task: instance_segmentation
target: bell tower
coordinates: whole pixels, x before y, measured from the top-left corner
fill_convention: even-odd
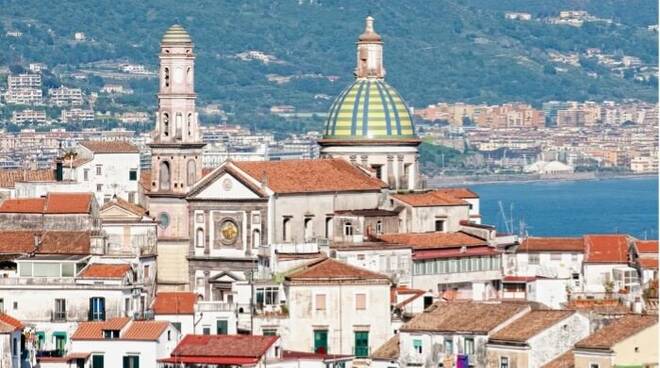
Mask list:
[[[196,96],[194,88],[194,63],[193,42],[183,27],[175,24],[168,29],[161,42],[159,57],[160,61],[159,78],[158,109],[155,129],[152,133],[152,169],[151,192],[183,195],[200,179],[202,171],[202,149],[204,145],[201,141],[195,105]]]
[[[383,43],[381,37],[374,29],[374,18],[369,15],[366,19],[365,30],[359,37],[357,43],[357,65],[354,73],[357,78],[372,78],[383,79],[385,75],[385,71],[383,65]]]

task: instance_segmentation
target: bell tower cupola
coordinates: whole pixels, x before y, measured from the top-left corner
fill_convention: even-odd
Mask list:
[[[383,79],[385,75],[385,70],[383,66],[383,43],[381,37],[374,29],[374,18],[369,15],[366,19],[365,30],[359,37],[357,43],[357,65],[354,73],[357,78],[374,78]]]

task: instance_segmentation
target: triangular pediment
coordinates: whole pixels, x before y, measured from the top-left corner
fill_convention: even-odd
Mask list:
[[[231,283],[235,282],[236,281],[240,281],[242,278],[230,272],[224,271],[220,273],[210,278],[209,277],[209,282],[216,283],[224,282]]]
[[[248,183],[246,179],[239,176],[229,170],[222,168],[209,174],[209,177],[204,179],[189,193],[188,198],[193,199],[218,200],[240,200],[259,199],[264,197],[252,185]]]
[[[117,205],[111,205],[101,210],[99,214],[102,219],[116,218],[129,219],[138,219],[142,217]]]

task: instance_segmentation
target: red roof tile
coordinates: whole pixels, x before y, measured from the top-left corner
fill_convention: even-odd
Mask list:
[[[529,237],[524,239],[517,251],[521,252],[584,252],[584,240],[580,237]]]
[[[55,180],[54,171],[49,169],[27,170],[18,169],[16,170],[0,170],[0,187],[5,188],[15,188],[15,182],[28,182],[51,181]]]
[[[95,153],[139,153],[139,149],[134,145],[126,141],[84,141],[79,144],[86,148]]]
[[[653,259],[643,258],[638,260],[640,265],[643,269],[656,269],[656,271],[659,267],[659,263],[658,259]]]
[[[459,248],[464,246],[468,247],[488,245],[486,241],[475,236],[462,232],[454,232],[450,233],[438,232],[430,232],[426,233],[402,233],[384,234],[379,237],[387,242],[403,244],[412,246],[414,250],[423,249],[448,248]]]
[[[170,356],[178,358],[182,357],[227,358],[261,358],[278,339],[277,336],[237,335],[186,335],[172,352]]]
[[[93,195],[90,193],[59,193],[51,192],[44,198],[8,199],[0,205],[0,213],[27,213],[50,214],[85,214],[90,212]]]
[[[400,345],[399,336],[400,335],[396,334],[375,350],[371,355],[371,359],[382,360],[398,360],[400,353]]]
[[[66,231],[48,231],[43,233],[30,231],[0,231],[0,254],[15,254],[30,253],[34,251],[35,234],[41,236],[39,249],[34,253],[39,254],[90,254],[90,232]]]
[[[0,333],[6,333],[13,332],[17,330],[22,330],[24,326],[20,321],[14,318],[7,314],[0,312]]]
[[[468,203],[462,199],[453,196],[445,191],[439,190],[435,190],[422,193],[398,194],[393,195],[394,198],[414,207],[450,206],[463,205],[468,205]]]
[[[613,235],[585,235],[585,262],[590,263],[628,263],[628,255],[629,239],[628,235],[611,234]]]
[[[104,210],[116,206],[138,216],[143,216],[147,213],[146,209],[141,206],[127,201],[119,197],[115,197],[110,201],[106,203],[102,206],[101,210]]]
[[[350,355],[328,354],[324,354],[318,353],[297,351],[287,350],[282,350],[282,360],[322,360],[326,361],[333,360],[349,360],[354,357]]]
[[[638,252],[641,253],[658,253],[659,251],[658,240],[638,240],[635,242]]]
[[[541,367],[544,368],[574,368],[575,366],[573,350],[569,350]]]
[[[564,320],[577,312],[568,310],[534,310],[517,319],[491,336],[489,341],[492,342],[502,341],[523,343],[547,329]]]
[[[84,278],[105,279],[120,279],[126,276],[126,275],[131,269],[130,265],[126,264],[100,264],[91,264],[86,267],[82,271],[78,276]]]
[[[197,294],[190,292],[160,292],[157,293],[152,305],[152,309],[155,314],[167,315],[194,314],[194,307],[198,299]]]
[[[119,318],[113,318],[106,321],[83,322],[79,323],[78,327],[71,337],[72,340],[92,340],[103,339],[103,330],[121,330],[130,322],[130,318],[121,317]]]
[[[167,328],[169,326],[169,322],[165,321],[157,321],[152,320],[148,321],[135,321],[131,322],[127,329],[120,337],[123,340],[146,340],[144,341],[158,340]]]
[[[320,258],[295,269],[286,276],[286,279],[292,281],[335,281],[358,280],[374,280],[389,281],[389,278],[385,275],[347,264],[343,262],[330,258]]]
[[[46,201],[46,198],[28,198],[24,199],[8,199],[4,201],[0,207],[0,213],[43,213]]]
[[[259,182],[265,182],[267,187],[277,193],[302,193],[348,191],[377,191],[387,186],[384,182],[371,177],[361,170],[342,159],[316,159],[312,160],[257,161],[252,162],[244,161],[232,162],[236,167]]]
[[[640,332],[645,329],[658,324],[658,315],[640,315],[630,314],[613,321],[606,326],[598,330],[591,335],[575,344],[575,349],[600,349],[609,350],[616,344]]]
[[[474,199],[479,198],[478,194],[468,188],[464,187],[456,187],[454,188],[436,188],[435,191],[447,194],[457,198],[466,199]]]

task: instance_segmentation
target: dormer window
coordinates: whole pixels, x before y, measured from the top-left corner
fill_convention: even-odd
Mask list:
[[[119,337],[119,330],[103,330],[103,335],[104,339],[118,339]]]

